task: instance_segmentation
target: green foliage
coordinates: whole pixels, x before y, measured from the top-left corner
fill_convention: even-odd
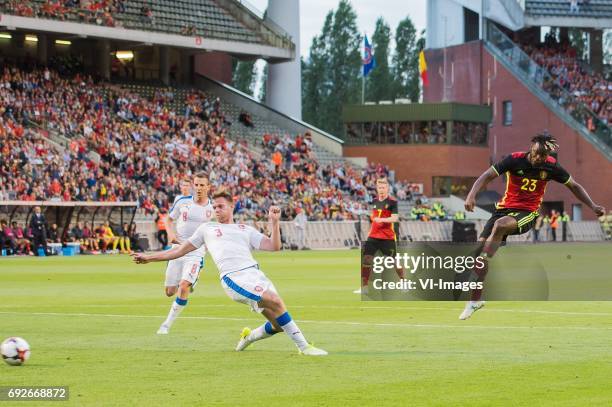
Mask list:
[[[376,66],[366,79],[366,95],[365,99],[368,101],[393,100],[394,79],[391,73],[389,63],[389,47],[391,39],[391,29],[381,16],[376,20],[376,27],[372,39],[373,50],[376,61]]]
[[[338,135],[342,132],[342,105],[349,103],[359,103],[360,97],[361,76],[360,78],[361,62],[360,46],[362,39],[357,30],[356,15],[350,3],[346,0],[342,0],[335,11],[331,11],[327,14],[321,34],[313,39],[308,60],[303,62],[303,78],[302,82],[303,90],[303,116],[304,120],[333,134]]]
[[[233,86],[237,89],[252,96],[253,96],[254,89],[256,77],[255,60],[251,61],[241,61],[234,59],[232,64],[233,66],[233,71],[232,76]]]
[[[568,31],[570,43],[571,46],[576,49],[576,54],[578,58],[587,59],[589,51],[588,46],[588,32],[581,29],[575,28],[570,28]]]
[[[266,62],[263,68],[262,78],[261,81],[262,85],[260,89],[259,96],[258,98],[261,102],[266,103],[267,92],[267,88],[268,70],[269,64]]]
[[[336,10],[330,10],[327,15],[320,34],[313,38],[308,57],[301,60],[302,68],[302,103],[304,120],[335,135],[342,134],[342,106],[348,104],[361,103],[363,36],[358,32],[355,12],[348,0],[342,0]],[[395,51],[390,55],[392,37],[390,27],[381,16],[377,21],[372,39],[373,51],[377,64],[366,79],[365,99],[369,101],[392,100],[399,98],[408,98],[418,102],[420,89],[418,66],[418,53],[425,45],[424,30],[418,36],[412,20],[408,16],[398,24],[395,33]]]
[[[0,376],[5,386],[60,385],[70,386],[70,401],[64,405],[89,406],[295,406],[581,406],[609,406],[612,399],[610,344],[612,340],[612,302],[529,302],[493,301],[467,321],[456,320],[464,304],[455,302],[362,302],[352,291],[359,285],[360,255],[358,250],[255,252],[255,258],[275,285],[306,338],[331,353],[323,358],[302,357],[283,332],[254,344],[241,353],[233,350],[243,326],[254,328],[264,323],[264,317],[229,299],[221,287],[217,271],[209,254],[194,293],[167,337],[155,334],[174,300],[163,295],[164,262],[137,266],[125,255],[30,258],[1,258],[0,265],[0,340],[13,335],[24,337],[32,346],[32,357],[23,367],[11,367],[0,361]],[[566,270],[583,273],[609,261],[609,243],[514,245],[506,248],[539,260],[551,274]]]
[[[413,101],[417,101],[419,94],[419,84],[418,55],[420,50],[419,45],[424,45],[424,40],[423,31],[421,34],[422,43],[417,37],[416,29],[410,17],[407,17],[399,23],[395,33],[396,49],[393,58],[394,94],[394,98],[409,98]]]

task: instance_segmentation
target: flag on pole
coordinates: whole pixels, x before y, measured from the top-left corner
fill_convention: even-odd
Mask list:
[[[424,52],[422,49],[419,54],[419,72],[422,80],[423,86],[428,86],[429,84],[427,72],[427,66],[425,58]]]
[[[372,53],[372,49],[371,45],[368,40],[367,35],[364,38],[364,48],[363,71],[363,76],[366,77],[372,69],[376,67],[376,61],[374,56]]]

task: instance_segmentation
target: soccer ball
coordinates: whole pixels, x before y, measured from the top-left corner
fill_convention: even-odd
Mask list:
[[[30,347],[28,343],[22,338],[18,337],[10,337],[4,340],[0,346],[0,353],[3,359],[7,364],[15,366],[21,365],[29,359],[30,355]]]

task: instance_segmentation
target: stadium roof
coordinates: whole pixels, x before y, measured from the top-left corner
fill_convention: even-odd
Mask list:
[[[434,120],[490,123],[492,116],[492,112],[489,106],[476,105],[457,103],[410,103],[408,104],[390,104],[368,105],[347,105],[343,107],[343,112],[342,116],[345,123],[360,122],[426,121]]]
[[[525,16],[525,24],[531,26],[583,27],[586,28],[612,28],[612,1],[608,0],[590,0],[587,2],[581,2],[578,6],[578,11],[570,11],[570,0],[524,0]]]
[[[43,11],[46,3],[42,0],[35,0],[28,3],[33,7],[34,18],[11,6],[10,2],[0,3],[0,25],[12,29],[23,29],[77,35],[81,37],[103,38],[194,49],[205,51],[219,51],[285,61],[292,60],[295,56],[295,46],[289,34],[272,21],[236,0],[132,0],[124,2],[126,11],[113,13],[113,24],[107,24],[101,19],[92,18],[95,14],[87,9],[66,7],[52,17]],[[150,7],[153,13],[150,19],[145,18],[142,7]],[[35,16],[48,15],[44,18]]]

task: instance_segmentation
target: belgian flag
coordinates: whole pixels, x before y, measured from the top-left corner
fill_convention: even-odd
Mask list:
[[[427,72],[427,66],[425,58],[424,52],[422,49],[419,54],[419,72],[422,80],[423,86],[428,86],[429,84]]]

